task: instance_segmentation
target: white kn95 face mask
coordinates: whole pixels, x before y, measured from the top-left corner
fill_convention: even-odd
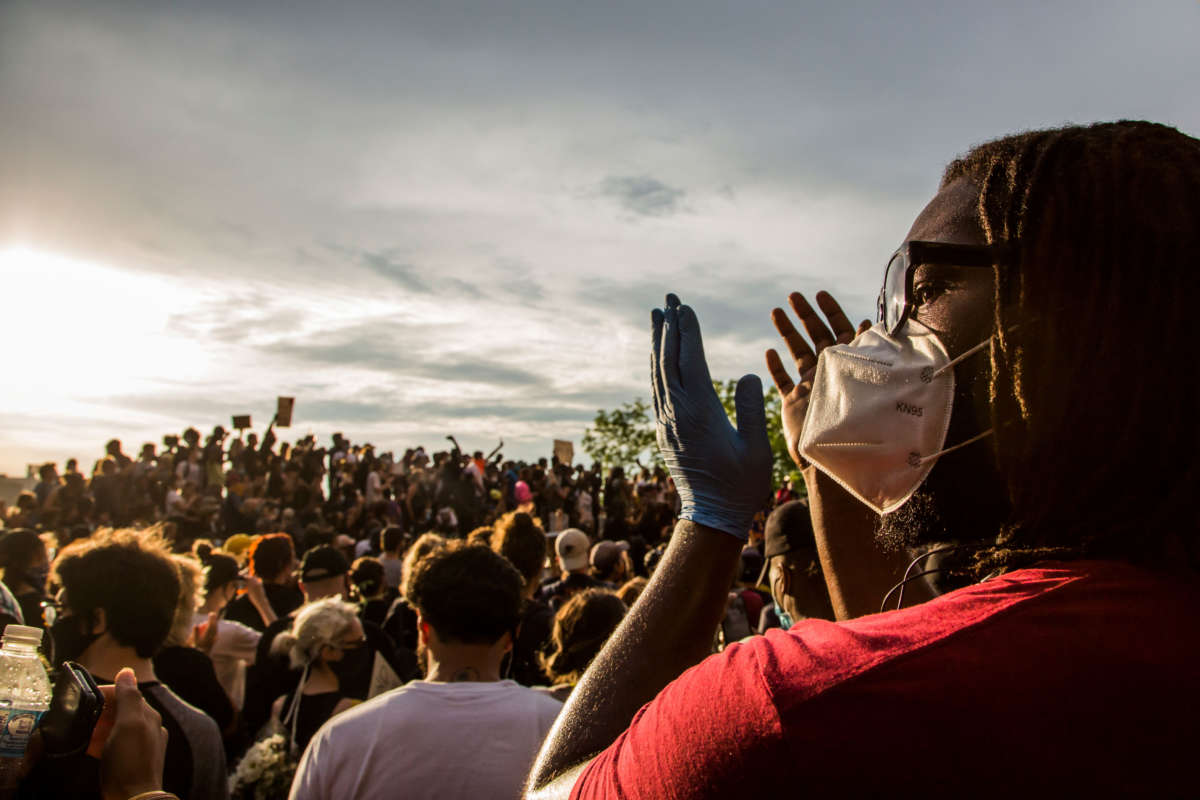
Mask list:
[[[876,324],[847,344],[829,346],[820,353],[798,450],[802,456],[879,514],[890,513],[906,503],[927,476],[939,456],[983,438],[990,430],[952,447],[943,449],[952,411],[955,383],[953,365],[989,345],[990,338],[952,360],[938,337],[920,322],[909,318],[896,339],[887,334],[884,324]]]

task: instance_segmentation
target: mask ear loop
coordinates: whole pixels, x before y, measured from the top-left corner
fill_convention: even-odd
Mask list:
[[[296,756],[296,734],[298,726],[299,707],[303,689],[307,679],[313,659],[309,659],[305,666],[288,712],[282,721],[286,726],[290,717],[289,751],[292,755]]]
[[[989,429],[977,435],[955,445],[932,454],[913,459],[910,463],[914,467],[919,466],[966,446],[972,444],[993,433],[993,429]],[[931,374],[931,379],[941,375],[962,361],[989,346],[991,341],[991,337],[967,350]]]

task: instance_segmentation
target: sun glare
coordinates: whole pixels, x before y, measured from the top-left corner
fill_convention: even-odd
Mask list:
[[[203,358],[196,348],[171,336],[167,329],[170,316],[188,304],[183,287],[158,277],[142,275],[24,247],[0,249],[0,282],[7,300],[0,315],[0,339],[7,344],[3,369],[9,377],[0,400],[0,410],[50,412],[82,399],[128,394],[152,379],[176,372],[181,357]]]

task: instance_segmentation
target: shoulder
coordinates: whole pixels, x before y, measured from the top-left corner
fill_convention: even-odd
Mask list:
[[[257,643],[263,634],[240,622],[226,619],[222,619],[219,624],[218,629],[218,635],[241,641]]]
[[[191,740],[195,737],[214,737],[219,744],[221,738],[219,729],[215,721],[206,713],[185,701],[167,686],[159,682],[147,684],[140,684],[139,688],[150,703],[156,706],[160,713],[169,714]]]

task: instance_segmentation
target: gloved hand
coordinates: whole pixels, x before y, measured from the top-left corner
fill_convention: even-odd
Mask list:
[[[673,294],[667,294],[665,310],[653,310],[651,372],[658,444],[683,504],[680,517],[746,539],[755,513],[764,508],[770,496],[772,455],[767,433],[761,381],[756,375],[745,375],[738,381],[735,398],[738,429],[733,428],[713,386],[704,355],[699,325],[694,311]]]

